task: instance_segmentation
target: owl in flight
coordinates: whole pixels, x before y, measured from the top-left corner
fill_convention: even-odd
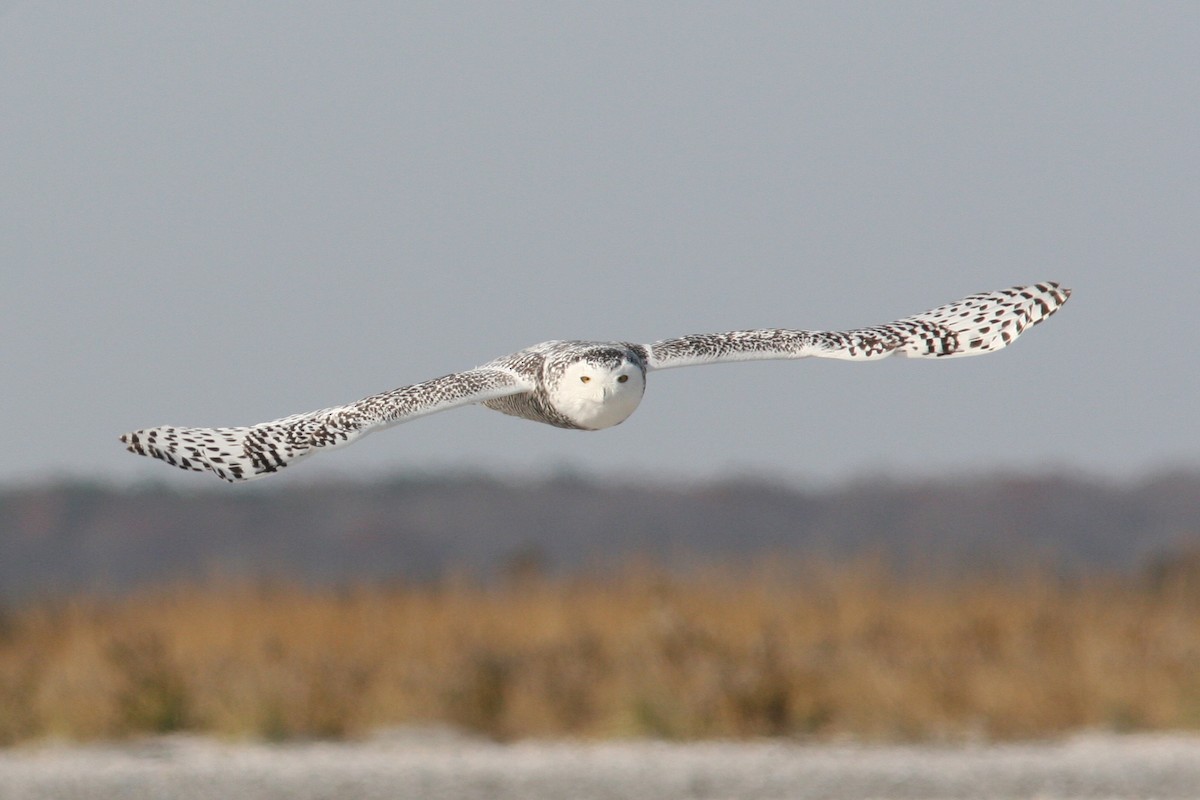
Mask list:
[[[567,429],[598,430],[619,424],[633,414],[643,395],[649,371],[733,361],[819,357],[866,362],[894,355],[925,358],[949,358],[982,354],[1005,348],[1024,331],[1053,315],[1068,299],[1071,291],[1052,281],[979,294],[887,324],[844,331],[761,329],[681,336],[646,344],[622,342],[547,341],[496,359],[478,367],[362,398],[356,402],[245,427],[204,428],[161,426],[134,431],[119,437],[131,453],[157,458],[188,471],[210,471],[228,482],[250,481],[274,473],[314,453],[350,444],[362,436],[418,417],[471,404],[480,404],[503,413]]]

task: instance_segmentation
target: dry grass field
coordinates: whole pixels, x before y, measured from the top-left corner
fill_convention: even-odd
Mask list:
[[[1062,581],[1042,576],[923,581],[897,579],[871,563],[814,566],[780,562],[751,569],[699,569],[683,576],[634,567],[600,578],[517,577],[499,588],[455,579],[436,586],[315,590],[284,586],[178,586],[118,599],[84,597],[16,606],[0,616],[0,744],[51,737],[86,740],[183,729],[236,738],[350,737],[395,724],[444,722],[502,739],[567,735],[585,738],[640,736],[673,738],[791,736],[899,740],[1007,739],[1048,735],[1083,727],[1119,730],[1200,729],[1200,594],[1183,578],[1152,583],[1131,578]]]

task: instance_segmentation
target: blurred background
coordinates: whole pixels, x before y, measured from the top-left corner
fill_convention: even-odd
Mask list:
[[[1078,728],[1200,727],[1200,486],[1193,365],[1200,201],[1199,8],[1185,4],[1062,3],[554,4],[44,4],[0,2],[0,401],[9,425],[0,467],[0,742],[188,730],[271,737],[355,735],[379,726],[435,719],[505,738],[535,735],[1021,737]],[[845,328],[888,321],[982,290],[1051,278],[1074,289],[1064,311],[999,355],[950,362],[754,363],[654,374],[641,409],[624,425],[595,435],[563,431],[472,408],[419,420],[249,486],[234,487],[125,454],[116,436],[150,424],[243,425],[334,404],[461,369],[551,337],[638,340],[747,327]]]

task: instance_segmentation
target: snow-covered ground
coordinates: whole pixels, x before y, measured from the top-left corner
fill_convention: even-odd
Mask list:
[[[965,746],[891,746],[803,744],[785,742],[680,744],[657,742],[576,743],[530,742],[500,745],[433,730],[403,730],[358,743],[234,744],[193,737],[170,737],[120,745],[86,746],[47,745],[0,750],[0,800],[67,800],[233,798],[240,800],[350,800],[384,798],[566,800],[570,799],[777,798],[1127,798],[1200,798],[1200,737],[1179,735],[1079,735],[1056,742]]]

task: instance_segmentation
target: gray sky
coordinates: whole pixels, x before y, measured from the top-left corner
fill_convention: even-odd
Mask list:
[[[1064,280],[1076,293],[1060,314],[999,355],[945,362],[765,362],[653,373],[641,409],[624,425],[599,433],[564,432],[473,407],[412,422],[282,474],[271,483],[344,475],[467,467],[528,475],[558,469],[687,477],[743,471],[818,482],[865,474],[939,475],[962,470],[1066,468],[1119,477],[1198,462],[1196,312],[1200,282],[1200,4],[1098,3],[635,3],[13,3],[0,16],[0,287],[5,437],[0,482],[66,475],[211,487],[216,481],[124,453],[116,435],[149,424],[240,425],[319,408],[467,367],[547,338],[643,340],[744,327],[841,328],[887,321],[978,291],[1043,279]]]

